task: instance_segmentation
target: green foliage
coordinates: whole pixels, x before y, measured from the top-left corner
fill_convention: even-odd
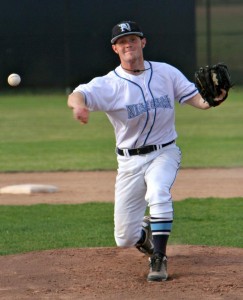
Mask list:
[[[89,125],[82,126],[72,118],[72,112],[66,105],[67,97],[61,94],[47,95],[33,95],[29,94],[21,95],[0,95],[0,109],[1,113],[0,124],[0,172],[11,171],[47,171],[70,170],[85,170],[116,169],[115,141],[113,129],[105,114],[99,112],[91,113]],[[242,98],[243,90],[235,88],[231,92],[228,100],[219,107],[204,111],[199,110],[186,105],[176,105],[176,126],[179,136],[177,143],[183,151],[182,167],[226,167],[243,166],[243,124],[242,119],[243,103]]]
[[[0,232],[0,255],[4,255],[39,250],[64,248],[85,247],[100,247],[115,246],[113,234],[113,215],[114,207],[112,203],[85,203],[87,204],[69,205],[44,205],[22,206],[0,206],[1,223]],[[175,221],[173,227],[173,231],[170,240],[170,244],[184,244],[238,247],[243,247],[242,225],[243,198],[221,199],[210,199],[188,199],[184,201],[174,203],[175,213]]]

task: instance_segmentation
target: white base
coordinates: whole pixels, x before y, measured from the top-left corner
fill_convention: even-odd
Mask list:
[[[17,185],[7,186],[0,189],[0,194],[23,194],[42,193],[50,193],[57,192],[58,190],[57,186],[38,184],[19,184],[21,185]]]

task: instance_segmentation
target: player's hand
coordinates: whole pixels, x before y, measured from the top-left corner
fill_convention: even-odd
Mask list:
[[[89,119],[89,110],[85,107],[77,106],[73,108],[73,113],[74,119],[78,120],[82,124],[87,124]]]
[[[84,94],[77,92],[75,92],[69,95],[67,104],[69,108],[71,108],[73,111],[73,116],[75,120],[80,121],[81,124],[86,124],[88,123],[89,115],[89,111],[85,104]]]
[[[219,95],[215,98],[213,99],[216,101],[220,101],[224,100],[226,95],[227,95],[227,91],[223,89],[221,89],[221,94]]]

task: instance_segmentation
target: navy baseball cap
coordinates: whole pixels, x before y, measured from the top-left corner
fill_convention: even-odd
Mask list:
[[[114,44],[120,37],[133,34],[143,38],[144,36],[144,35],[141,29],[137,23],[132,21],[122,21],[113,27],[112,32],[112,36],[111,43]]]

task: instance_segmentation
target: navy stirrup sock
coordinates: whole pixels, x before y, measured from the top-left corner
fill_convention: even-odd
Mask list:
[[[153,218],[153,216],[150,220],[150,224],[153,238],[154,249],[154,253],[160,253],[164,255],[166,255],[166,250],[167,244],[172,227],[172,224],[173,220],[167,219],[157,218]]]

